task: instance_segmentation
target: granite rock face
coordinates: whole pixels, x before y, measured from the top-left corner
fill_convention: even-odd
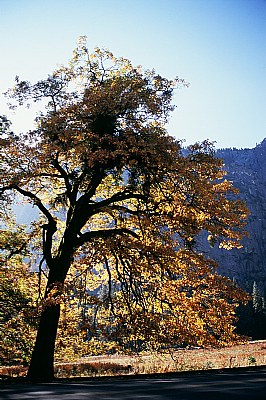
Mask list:
[[[227,173],[226,179],[230,180],[240,191],[240,196],[246,203],[250,211],[247,223],[246,229],[249,235],[242,240],[243,249],[224,250],[217,247],[208,250],[212,256],[218,260],[220,273],[231,278],[235,278],[239,285],[251,292],[255,280],[262,294],[266,288],[266,139],[265,139],[253,149],[223,149],[217,150],[217,157],[222,158],[224,162]]]

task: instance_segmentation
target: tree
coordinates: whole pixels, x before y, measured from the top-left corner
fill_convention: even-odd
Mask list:
[[[226,278],[217,275],[215,262],[196,251],[197,236],[203,231],[209,231],[209,241],[219,241],[220,245],[229,248],[239,245],[247,211],[243,203],[235,198],[231,183],[224,179],[221,160],[215,158],[213,146],[207,141],[190,146],[185,156],[182,151],[182,143],[168,135],[164,127],[173,108],[171,102],[174,89],[187,83],[179,79],[168,80],[152,71],[143,71],[141,67],[134,67],[127,59],[114,57],[112,53],[97,48],[90,54],[82,37],[69,66],[60,68],[45,80],[32,85],[17,78],[16,86],[7,93],[21,104],[47,100],[47,110],[38,116],[36,129],[23,135],[15,135],[6,123],[4,127],[1,142],[1,196],[3,202],[11,202],[14,192],[39,210],[40,218],[32,224],[32,237],[39,237],[39,245],[35,243],[35,254],[40,248],[41,268],[47,270],[48,278],[37,337],[28,373],[29,380],[53,380],[54,347],[65,283],[71,275],[74,280],[83,274],[88,275],[91,310],[96,310],[102,328],[106,322],[106,333],[114,337],[119,333],[120,339],[148,341],[152,347],[179,343],[220,344],[234,340],[234,308],[246,296]],[[100,287],[104,289],[104,295],[98,296]]]
[[[15,263],[12,265],[0,266],[0,365],[28,364],[33,348],[37,325],[36,323],[37,317],[37,310],[33,299],[31,295],[34,291],[33,282],[36,277],[30,276],[26,265]],[[30,286],[25,285],[30,282]]]
[[[26,249],[26,236],[21,227],[15,229],[10,220],[5,222],[3,229],[0,229],[0,365],[4,365],[25,364],[29,361],[33,347],[36,330],[37,310],[34,300],[38,281],[36,275],[28,270],[28,267],[22,262],[22,257]]]
[[[254,340],[265,339],[266,335],[266,321],[265,298],[261,294],[260,290],[256,281],[254,281],[253,284],[250,299],[247,304],[241,305],[237,311],[238,320],[237,323],[237,331],[241,334],[250,337]]]
[[[256,281],[254,281],[253,284],[252,295],[252,299],[253,307],[255,312],[259,312],[262,311],[263,307],[263,297],[262,297]]]

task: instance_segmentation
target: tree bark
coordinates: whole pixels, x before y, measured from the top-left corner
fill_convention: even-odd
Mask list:
[[[55,264],[50,266],[50,268],[44,300],[44,307],[41,314],[36,340],[29,367],[27,377],[30,381],[47,382],[54,380],[54,356],[55,344],[60,314],[60,296],[62,292],[64,282],[68,268],[64,266],[69,267],[70,264],[57,259]]]
[[[60,314],[60,296],[61,296],[66,276],[71,264],[73,251],[73,238],[71,247],[71,241],[65,240],[60,256],[50,261],[48,281],[47,283],[44,300],[48,300],[43,309],[41,316],[36,339],[27,375],[28,381],[47,382],[54,380],[54,356],[55,344]]]
[[[30,381],[47,382],[51,382],[54,378],[54,355],[55,343],[57,331],[58,323],[60,315],[60,304],[56,304],[45,307],[41,315],[40,322],[37,335],[34,349],[32,355],[27,377]]]

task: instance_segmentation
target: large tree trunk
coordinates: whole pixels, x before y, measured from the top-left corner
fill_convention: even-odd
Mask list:
[[[47,382],[54,380],[54,356],[55,344],[60,313],[60,299],[63,289],[64,282],[72,260],[73,248],[70,244],[65,241],[64,244],[65,248],[61,252],[60,256],[50,261],[48,280],[44,300],[44,307],[41,316],[34,348],[32,355],[27,377],[31,381]]]
[[[35,346],[33,351],[31,360],[28,372],[27,377],[30,381],[46,382],[54,380],[54,352],[57,329],[60,315],[60,304],[55,304],[45,307],[41,315],[40,322],[36,339]]]
[[[64,282],[68,268],[70,264],[69,259],[68,262],[57,259],[56,262],[56,269],[51,265],[44,300],[44,307],[42,311],[36,339],[27,376],[28,379],[32,381],[46,382],[54,380],[54,356],[55,344],[60,313],[60,297],[62,293]]]

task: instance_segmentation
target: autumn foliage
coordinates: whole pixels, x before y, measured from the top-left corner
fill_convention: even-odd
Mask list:
[[[147,348],[167,347],[180,344],[221,345],[238,339],[234,333],[235,307],[247,297],[230,280],[217,274],[215,262],[198,250],[198,243],[205,231],[211,244],[215,242],[228,249],[239,246],[247,211],[243,203],[236,198],[236,191],[224,176],[222,161],[216,158],[212,144],[207,141],[191,146],[184,152],[180,141],[167,134],[165,125],[173,108],[172,99],[174,89],[187,83],[180,79],[168,80],[155,73],[132,65],[128,60],[116,57],[108,51],[99,49],[89,52],[82,38],[69,66],[60,68],[45,80],[32,85],[17,78],[16,86],[7,93],[20,104],[47,100],[46,111],[38,116],[36,129],[21,135],[14,134],[5,120],[2,125],[0,179],[0,193],[3,204],[10,203],[15,195],[37,208],[40,216],[30,226],[32,249],[38,268],[46,274],[47,282],[42,301],[43,305],[38,333],[29,371],[29,379],[52,379],[53,354],[61,304],[69,300],[69,306],[78,308],[82,316],[84,335],[90,340],[101,337],[129,348],[134,343],[144,343]]]

